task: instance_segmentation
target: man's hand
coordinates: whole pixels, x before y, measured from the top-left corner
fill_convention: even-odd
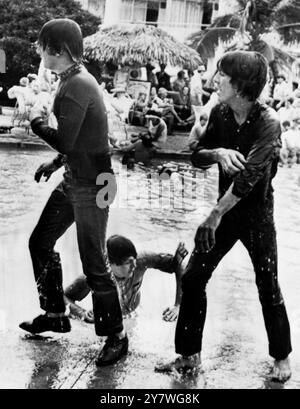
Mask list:
[[[185,244],[184,242],[180,242],[178,245],[178,246],[174,255],[174,256],[179,266],[182,263],[183,259],[187,256],[188,252],[185,246]]]
[[[230,149],[229,149],[220,148],[216,150],[218,163],[220,163],[224,171],[230,175],[233,175],[245,169],[244,165],[246,162],[244,155],[237,151]]]
[[[215,232],[221,221],[221,217],[217,212],[213,211],[204,222],[198,227],[195,238],[195,243],[197,248],[202,252],[208,252],[214,247],[215,243]]]
[[[51,162],[45,163],[40,166],[39,167],[35,173],[35,174],[34,178],[37,183],[39,183],[42,176],[43,176],[47,179],[45,181],[47,182],[51,176],[53,172],[55,172],[58,168],[53,162],[52,160]]]
[[[179,312],[179,305],[174,305],[176,306],[166,308],[163,312],[163,320],[165,321],[172,322],[176,320],[178,316]]]

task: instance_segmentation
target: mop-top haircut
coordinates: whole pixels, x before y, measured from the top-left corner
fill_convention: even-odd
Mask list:
[[[266,58],[260,53],[252,51],[232,51],[224,54],[218,62],[217,66],[218,70],[229,76],[231,79],[230,81],[232,85],[237,87],[237,90],[241,96],[246,98],[250,101],[255,101],[260,95],[267,81],[268,65]]]
[[[38,40],[38,44],[43,48],[43,50],[47,49],[48,53],[53,55],[58,54],[65,50],[69,55],[74,62],[81,62],[83,55],[83,39],[81,30],[79,25],[74,21],[70,19],[64,18],[50,20],[44,24],[39,34]]]

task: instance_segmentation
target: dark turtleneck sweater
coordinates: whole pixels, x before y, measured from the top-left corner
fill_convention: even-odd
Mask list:
[[[101,92],[98,84],[94,77],[87,72],[84,67],[75,65],[60,75],[61,81],[54,102],[53,110],[58,122],[58,129],[56,130],[48,126],[41,117],[35,118],[31,123],[32,130],[53,148],[61,154],[58,158],[58,162],[62,155],[66,155],[66,164],[70,171],[74,180],[78,183],[95,183],[97,177],[100,172],[111,171],[111,163],[109,151],[107,117],[106,111]]]

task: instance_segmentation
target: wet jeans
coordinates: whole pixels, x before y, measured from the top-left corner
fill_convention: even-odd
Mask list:
[[[277,278],[277,252],[276,235],[274,224],[270,223],[261,230],[256,226],[252,228],[246,227],[241,223],[234,221],[225,215],[222,220],[216,232],[216,243],[213,249],[207,253],[201,253],[196,246],[191,256],[182,281],[183,295],[176,329],[175,340],[176,353],[183,355],[191,355],[201,351],[202,345],[202,337],[206,314],[207,303],[206,294],[206,286],[213,272],[221,260],[239,239],[249,252],[254,268],[259,297],[261,303],[263,315],[269,343],[269,354],[276,359],[285,359],[291,351],[290,329],[287,314]]]
[[[68,187],[63,181],[52,193],[30,238],[29,245],[40,301],[41,308],[47,312],[60,313],[65,311],[64,296],[62,282],[62,271],[59,254],[53,250],[56,242],[75,221],[76,225],[79,250],[82,263],[83,271],[87,278],[88,285],[92,292],[96,334],[100,336],[111,335],[122,331],[123,327],[121,310],[116,285],[108,261],[106,250],[106,232],[109,208],[99,208],[96,203],[96,196],[101,187],[95,185],[81,186],[72,185]]]

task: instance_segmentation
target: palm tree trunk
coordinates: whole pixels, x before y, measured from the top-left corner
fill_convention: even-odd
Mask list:
[[[273,80],[272,83],[270,91],[271,91],[271,95],[273,98],[273,94],[276,82],[279,74],[279,70],[278,65],[275,60],[274,60],[270,62],[269,65],[272,75]]]

